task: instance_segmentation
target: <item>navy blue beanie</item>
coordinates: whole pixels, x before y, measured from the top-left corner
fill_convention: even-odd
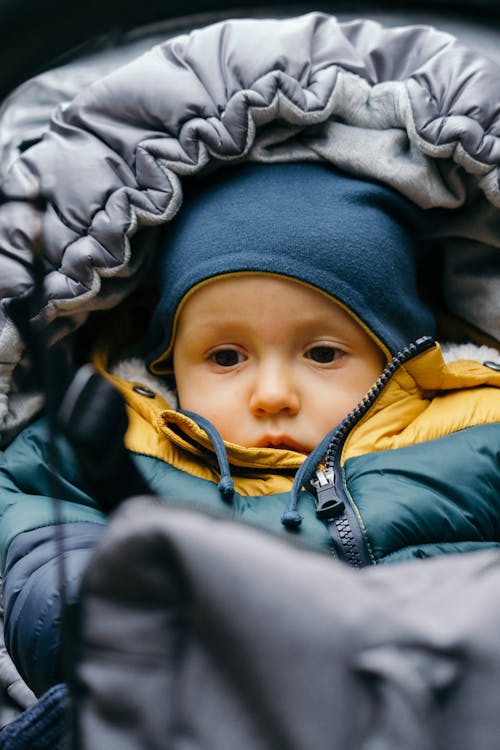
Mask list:
[[[313,285],[341,303],[371,332],[386,351],[393,355],[422,335],[434,335],[434,321],[431,312],[418,296],[416,288],[416,264],[412,237],[422,218],[422,211],[389,188],[342,174],[323,164],[290,163],[270,165],[254,164],[233,167],[206,179],[186,200],[178,216],[168,228],[166,245],[160,262],[161,296],[152,321],[152,354],[148,362],[153,372],[162,373],[171,370],[170,358],[177,316],[182,301],[190,290],[209,279],[236,272],[254,272],[278,274]]]

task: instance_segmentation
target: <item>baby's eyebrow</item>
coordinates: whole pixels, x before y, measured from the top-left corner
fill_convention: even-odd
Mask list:
[[[193,334],[199,336],[220,337],[224,338],[228,335],[230,336],[236,334],[237,324],[226,325],[218,324],[217,322],[213,323],[207,322],[206,323],[194,326],[193,327]]]

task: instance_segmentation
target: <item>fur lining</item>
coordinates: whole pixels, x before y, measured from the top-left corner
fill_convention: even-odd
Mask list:
[[[461,344],[446,342],[441,345],[444,360],[448,363],[460,360],[475,360],[482,364],[486,361],[493,360],[491,361],[500,362],[500,354],[495,348],[483,345],[479,346],[473,343]]]

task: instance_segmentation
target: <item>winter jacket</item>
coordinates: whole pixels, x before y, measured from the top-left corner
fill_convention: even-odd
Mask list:
[[[364,402],[308,457],[290,451],[217,444],[205,428],[169,405],[162,387],[132,363],[127,366],[127,378],[108,375],[125,397],[129,422],[125,443],[152,492],[171,504],[223,513],[346,561],[355,567],[500,546],[500,372],[468,359],[445,364],[438,346],[431,340],[424,340],[420,354],[417,347],[409,347],[402,365],[394,360]],[[6,451],[0,473],[1,543],[7,554],[5,564],[6,636],[10,651],[17,657],[24,675],[39,689],[47,684],[47,651],[56,648],[58,631],[58,556],[65,554],[70,599],[76,597],[79,578],[106,517],[92,497],[86,477],[65,441],[60,438],[57,474],[49,465],[47,425],[42,419],[24,430]],[[63,548],[58,548],[54,533],[54,496],[58,502],[59,523],[63,522]],[[285,523],[295,491],[299,526]],[[53,680],[58,673],[58,664],[51,653]],[[234,492],[228,492],[228,479],[234,483]],[[34,629],[33,612],[38,613]]]
[[[384,29],[370,21],[341,24],[319,13],[292,20],[225,22],[167,42],[84,90],[69,106],[58,109],[44,138],[13,164],[3,188],[15,197],[41,189],[50,199],[42,225],[47,272],[41,318],[60,337],[83,322],[93,309],[112,306],[137,284],[149,260],[150,246],[131,240],[138,227],[166,223],[181,206],[181,176],[200,172],[211,162],[250,158],[264,161],[317,158],[358,174],[386,182],[429,211],[429,223],[422,233],[444,248],[447,307],[477,328],[498,337],[498,281],[492,273],[500,241],[498,210],[499,121],[489,93],[498,79],[498,68],[446,35],[427,28]],[[465,359],[445,365],[438,346],[427,339],[400,352],[366,401],[307,459],[294,452],[224,446],[175,409],[140,377],[131,380],[109,375],[125,395],[130,423],[125,442],[153,491],[173,502],[226,512],[358,566],[499,545],[500,376],[496,368]],[[75,599],[81,574],[105,521],[69,445],[59,439],[57,471],[47,461],[47,429],[42,419],[24,430],[6,451],[0,476],[0,507],[7,645],[27,682],[39,693],[57,678],[60,670],[58,556],[66,557],[69,600]],[[0,210],[3,279],[0,348],[6,352],[2,384],[7,395],[18,382],[23,345],[9,316],[10,302],[32,283],[28,269],[21,261],[40,228],[38,208],[12,200]],[[30,414],[28,394],[13,393],[5,404],[3,423],[6,437]],[[54,537],[54,497],[64,538],[62,547]],[[476,274],[463,273],[472,262]],[[231,474],[234,495],[225,480]]]

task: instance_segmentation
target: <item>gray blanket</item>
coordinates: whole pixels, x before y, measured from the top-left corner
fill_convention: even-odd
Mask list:
[[[84,583],[81,648],[77,662],[76,706],[83,750],[211,748],[257,750],[317,750],[322,747],[355,750],[490,750],[497,746],[500,729],[497,685],[500,678],[500,559],[497,553],[480,553],[356,571],[336,561],[288,545],[247,526],[173,508],[166,509],[150,499],[134,499],[114,517],[93,558]]]

